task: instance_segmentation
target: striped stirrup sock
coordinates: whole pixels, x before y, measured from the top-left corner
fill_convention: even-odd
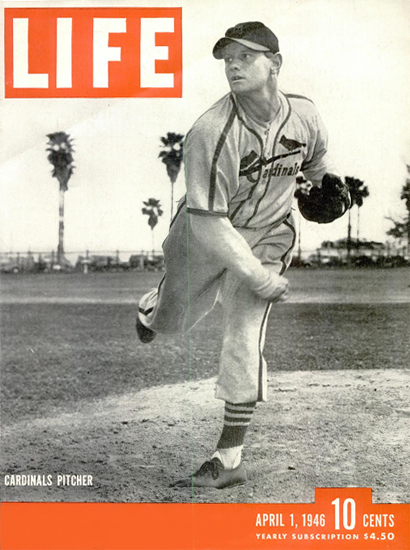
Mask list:
[[[225,406],[225,413],[223,430],[217,446],[218,449],[225,449],[233,447],[237,447],[243,445],[246,432],[250,422],[253,413],[256,407],[256,402],[250,403],[233,404],[226,401]]]

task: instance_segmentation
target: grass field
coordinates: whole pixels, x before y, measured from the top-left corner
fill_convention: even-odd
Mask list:
[[[94,273],[85,276],[78,273],[69,274],[0,275],[0,299],[2,303],[66,302],[77,303],[93,302],[116,303],[136,303],[142,293],[152,286],[156,286],[163,274],[150,272],[108,273]],[[385,303],[410,302],[410,269],[406,268],[396,269],[353,269],[330,270],[308,269],[291,269],[287,275],[291,284],[291,291],[289,302],[326,303]]]
[[[192,361],[188,362],[188,336],[159,337],[149,346],[142,346],[137,340],[134,329],[137,297],[158,282],[161,273],[129,273],[119,274],[7,276],[1,279],[2,399],[2,422],[8,424],[24,418],[50,414],[57,409],[72,410],[81,402],[135,391],[152,386],[206,378],[216,375],[220,347],[218,310],[197,326],[190,335]],[[409,326],[409,273],[407,269],[390,270],[295,270],[290,272],[292,296],[289,302],[274,308],[269,322],[265,352],[270,371],[358,369],[404,369],[410,365]]]
[[[188,335],[172,337],[158,336],[150,346],[140,344],[134,331],[137,297],[159,281],[161,273],[11,276],[1,277],[2,402],[2,441],[1,468],[4,473],[67,474],[85,473],[93,475],[93,487],[6,487],[0,478],[3,501],[132,502],[313,502],[315,487],[372,487],[374,502],[409,502],[408,470],[409,367],[410,361],[409,330],[409,269],[384,270],[290,270],[291,300],[274,308],[268,326],[265,354],[268,364],[268,402],[256,408],[243,456],[249,479],[245,486],[224,491],[174,490],[168,484],[187,474],[211,454],[220,432],[223,404],[212,396],[220,347],[220,326],[217,308]]]

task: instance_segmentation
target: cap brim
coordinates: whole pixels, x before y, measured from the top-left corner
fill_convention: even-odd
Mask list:
[[[241,44],[253,50],[262,52],[266,52],[271,51],[264,46],[255,43],[247,40],[233,38],[229,38],[223,37],[216,43],[213,49],[213,56],[217,59],[222,59],[223,55],[223,49],[232,42],[236,42]]]

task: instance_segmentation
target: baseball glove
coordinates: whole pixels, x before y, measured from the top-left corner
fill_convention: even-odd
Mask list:
[[[301,213],[305,219],[319,223],[328,223],[332,222],[343,215],[350,206],[350,199],[348,189],[341,179],[341,178],[333,174],[327,173],[323,176],[321,187],[312,187],[308,194],[298,193],[298,205]]]

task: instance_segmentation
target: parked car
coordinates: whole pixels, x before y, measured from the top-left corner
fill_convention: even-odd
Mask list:
[[[21,269],[17,261],[13,259],[9,258],[2,260],[0,260],[0,272],[5,273],[12,273],[16,274],[20,272]]]

